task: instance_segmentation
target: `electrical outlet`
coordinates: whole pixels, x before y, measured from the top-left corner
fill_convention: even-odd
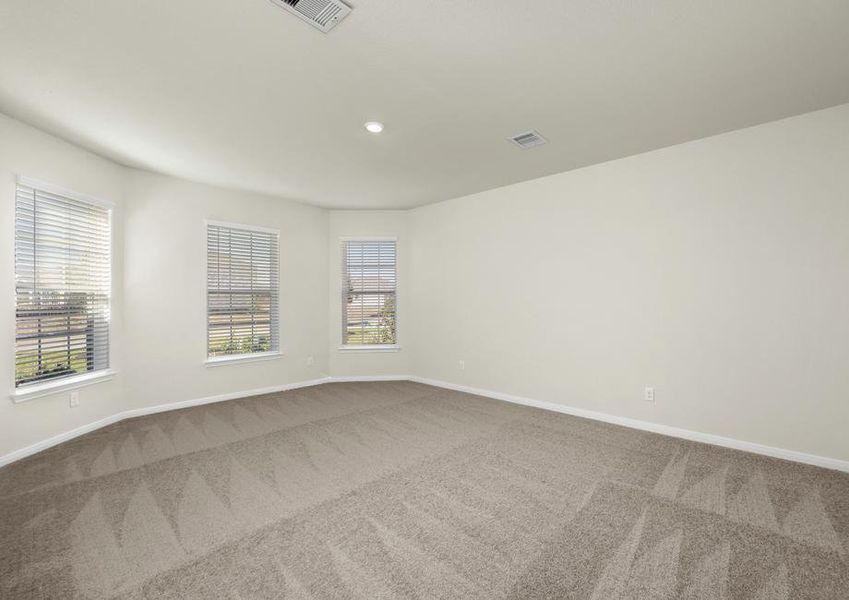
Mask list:
[[[644,387],[644,401],[651,403],[655,403],[655,391],[653,387]]]
[[[314,362],[314,357],[312,356],[308,356],[306,360],[307,367],[308,366],[313,366]]]
[[[77,391],[71,391],[70,393],[69,400],[69,404],[71,408],[78,407],[79,405],[79,392]]]
[[[459,369],[461,370],[465,370],[465,361],[463,360],[459,360]]]

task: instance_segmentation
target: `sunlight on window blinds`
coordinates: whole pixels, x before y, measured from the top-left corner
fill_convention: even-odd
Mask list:
[[[50,193],[21,182],[17,185],[15,211],[15,271],[16,307],[15,386],[19,387],[109,368],[109,342],[111,210],[103,206]]]
[[[342,333],[343,345],[388,345],[397,343],[396,326],[396,241],[373,241],[363,240],[361,241],[343,241],[342,246],[342,269],[343,279],[342,283],[343,303]]]
[[[277,233],[213,224],[207,224],[207,249],[208,357],[251,354],[278,350],[278,237]]]

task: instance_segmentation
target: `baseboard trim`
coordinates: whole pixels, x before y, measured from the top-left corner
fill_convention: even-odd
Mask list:
[[[333,376],[328,378],[328,382],[369,382],[392,381],[407,381],[411,380],[411,377],[407,375],[378,375],[374,376]]]
[[[849,472],[849,461],[825,457],[743,441],[706,433],[588,410],[552,402],[539,400],[427,378],[411,376],[410,381],[523,405],[651,432],[677,438],[709,444],[810,465],[837,471]]]
[[[126,419],[207,404],[335,382],[410,381],[541,409],[651,432],[669,436],[753,453],[838,471],[849,472],[849,461],[830,458],[674,427],[550,402],[422,377],[405,375],[377,375],[373,376],[328,376],[316,379],[212,396],[143,408],[127,410],[57,435],[0,457],[0,467],[11,463],[98,429]]]
[[[333,378],[327,377],[316,379],[290,383],[238,392],[234,392],[196,399],[165,404],[137,409],[133,409],[122,412],[120,420],[186,408],[213,403],[290,390],[318,385],[330,382]]]
[[[163,412],[207,404],[312,386],[330,382],[331,377],[324,377],[319,379],[288,383],[274,386],[224,394],[136,409],[127,410],[65,432],[2,456],[0,462],[1,467],[103,427],[128,419]]]
[[[0,458],[0,467],[1,467],[75,438],[120,421],[124,419],[122,412],[59,434],[26,447],[11,452],[1,457]]]

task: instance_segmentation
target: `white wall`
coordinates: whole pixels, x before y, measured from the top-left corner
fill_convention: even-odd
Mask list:
[[[0,456],[72,429],[100,420],[122,410],[122,390],[124,337],[121,282],[123,274],[123,250],[121,244],[124,209],[124,168],[0,114],[0,243],[0,370]],[[14,332],[15,328],[14,277],[14,204],[16,179],[18,174],[96,197],[114,202],[113,295],[111,365],[119,372],[115,378],[86,388],[82,391],[80,407],[69,408],[68,392],[59,393],[18,404],[12,404],[11,394],[14,390]]]
[[[126,405],[132,409],[270,387],[320,378],[328,373],[326,305],[315,300],[327,297],[327,211],[285,200],[244,192],[230,191],[140,171],[129,171],[127,181],[124,296],[128,344],[126,355]],[[206,309],[205,305],[206,219],[274,228],[280,230],[280,359],[206,367]],[[308,356],[313,356],[313,365],[306,364]]]
[[[849,459],[846,425],[849,419],[849,107],[843,106],[409,211],[327,211],[254,194],[224,190],[124,168],[0,115],[0,231],[0,336],[0,386],[13,390],[14,287],[13,266],[13,204],[15,175],[22,174],[116,203],[113,302],[113,362],[117,378],[82,389],[80,408],[69,409],[67,392],[21,404],[0,400],[0,456],[126,410],[314,379],[323,375],[350,376],[414,375],[845,460]],[[281,332],[283,357],[272,361],[204,368],[203,222],[206,218],[277,227],[281,230]],[[399,238],[399,353],[340,353],[339,236],[387,236]],[[655,405],[640,400],[645,385],[657,388]]]
[[[407,211],[364,211],[331,211],[329,217],[328,254],[329,258],[329,317],[329,343],[328,347],[330,372],[335,377],[380,376],[390,376],[405,375],[409,373],[409,357],[413,340],[409,330],[410,316],[407,293],[407,283],[410,277],[408,261]],[[340,350],[342,321],[341,290],[341,237],[381,237],[397,237],[397,334],[400,350],[393,352]]]
[[[845,460],[849,455],[849,104],[835,108],[412,210],[409,223],[410,257],[409,309],[412,313],[413,371],[415,375]],[[642,392],[645,385],[656,386],[656,404],[643,403]]]
[[[0,464],[4,456],[128,410],[308,381],[325,376],[329,372],[327,306],[319,300],[328,297],[328,211],[262,195],[224,190],[122,167],[0,114],[0,232],[0,334],[7,342],[0,344],[0,404]],[[80,406],[71,409],[68,390],[16,404],[11,401],[14,383],[14,203],[16,175],[22,175],[113,202],[113,291],[111,316],[112,368],[117,371],[116,378],[79,389]],[[213,367],[204,366],[205,350],[205,218],[272,227],[280,229],[281,359]]]

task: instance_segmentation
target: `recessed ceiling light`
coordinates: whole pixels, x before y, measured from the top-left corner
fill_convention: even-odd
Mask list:
[[[383,123],[377,122],[372,121],[370,122],[366,122],[364,125],[367,131],[371,133],[379,133],[383,131],[384,127]]]

